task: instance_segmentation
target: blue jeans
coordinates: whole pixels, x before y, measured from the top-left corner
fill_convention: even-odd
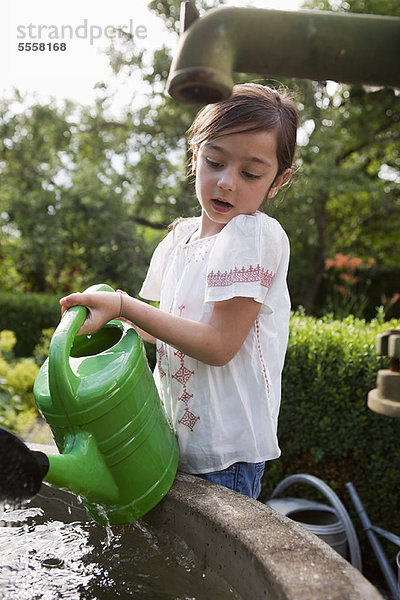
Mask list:
[[[195,475],[201,478],[223,486],[255,499],[259,496],[261,489],[261,479],[263,475],[265,467],[265,462],[254,463],[238,462],[223,470],[202,474]]]

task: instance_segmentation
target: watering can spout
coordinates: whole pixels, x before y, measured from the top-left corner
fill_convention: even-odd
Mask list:
[[[267,76],[296,77],[324,81],[328,79],[346,83],[358,83],[376,85],[400,86],[400,71],[393,68],[391,58],[399,53],[399,17],[309,10],[295,12],[254,8],[232,7],[221,7],[209,10],[199,18],[190,2],[184,2],[181,6],[181,31],[180,44],[171,66],[167,87],[169,94],[177,101],[190,104],[212,103],[231,97],[234,72],[263,74]]]
[[[119,489],[97,446],[95,439],[90,433],[83,431],[73,435],[67,435],[63,454],[55,455],[47,455],[48,463],[48,471],[44,477],[44,481],[58,488],[70,491],[79,496],[83,496],[88,502],[100,505],[114,505],[118,503],[119,495]]]

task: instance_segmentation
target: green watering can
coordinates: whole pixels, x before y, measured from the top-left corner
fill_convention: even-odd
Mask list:
[[[87,315],[86,307],[76,306],[67,311],[57,328],[51,341],[48,358],[41,368],[34,384],[34,394],[38,407],[51,428],[60,455],[43,455],[26,450],[26,456],[33,454],[31,462],[40,464],[36,468],[46,482],[58,488],[70,490],[80,497],[88,512],[96,521],[113,525],[132,522],[151,510],[168,493],[176,474],[179,454],[177,440],[160,401],[145,355],[142,341],[132,326],[119,320],[112,320],[92,336],[76,336]],[[90,287],[87,291],[114,291],[105,284]]]

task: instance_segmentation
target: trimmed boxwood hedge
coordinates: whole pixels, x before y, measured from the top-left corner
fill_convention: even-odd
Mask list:
[[[298,313],[291,316],[290,337],[282,381],[282,402],[279,423],[279,439],[282,450],[282,458],[267,464],[261,499],[268,499],[274,487],[284,478],[295,473],[308,473],[320,478],[333,488],[348,509],[362,539],[358,517],[354,513],[345,484],[350,480],[354,483],[372,523],[400,535],[400,420],[375,413],[367,407],[367,393],[376,386],[376,377],[379,369],[388,367],[389,359],[375,354],[375,336],[389,329],[400,328],[400,320],[384,322],[382,316],[368,322],[350,316],[341,321],[328,317],[318,319]],[[297,489],[288,488],[284,495],[315,498],[310,487],[301,486]],[[362,551],[369,553],[369,544],[364,540]],[[388,551],[393,552],[399,550],[392,544]]]
[[[34,347],[39,341],[43,329],[52,327],[56,327],[60,319],[60,312],[59,297],[50,295],[29,293],[21,294],[16,294],[4,292],[0,292],[0,331],[5,329],[14,331],[17,338],[17,343],[14,349],[15,356],[19,357],[23,356],[27,357],[31,356]]]

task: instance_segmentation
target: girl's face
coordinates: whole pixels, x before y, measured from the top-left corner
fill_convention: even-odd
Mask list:
[[[200,237],[206,237],[219,232],[234,217],[241,214],[251,214],[259,209],[264,199],[273,197],[290,173],[290,168],[277,178],[278,164],[276,152],[277,141],[275,131],[236,132],[232,132],[203,142],[193,153],[193,171],[196,176],[196,193],[202,208],[202,216]]]

